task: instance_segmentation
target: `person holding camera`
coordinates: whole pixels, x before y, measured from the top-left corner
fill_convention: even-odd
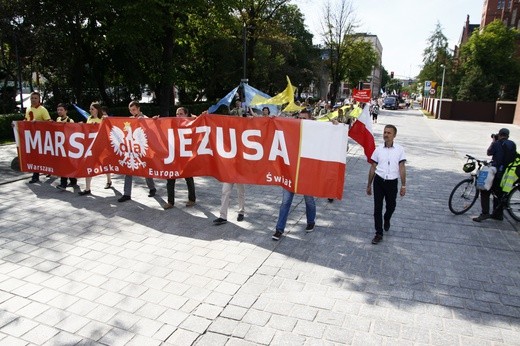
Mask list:
[[[503,193],[500,187],[500,183],[506,168],[514,159],[516,154],[516,144],[512,141],[508,139],[510,132],[506,127],[499,130],[498,134],[492,134],[490,138],[494,139],[487,150],[487,155],[492,157],[491,165],[497,169],[491,189],[489,191],[483,190],[480,191],[481,199],[481,214],[477,217],[473,218],[473,221],[478,222],[491,218],[498,220],[503,220],[503,208],[501,204],[501,200]],[[491,193],[494,193],[493,204],[493,213],[490,214],[490,197]]]

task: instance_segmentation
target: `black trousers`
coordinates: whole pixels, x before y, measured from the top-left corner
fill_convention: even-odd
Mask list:
[[[175,199],[175,187],[176,179],[168,179],[166,184],[167,188],[167,195],[168,203],[172,204],[173,206]],[[188,197],[189,201],[196,202],[195,188],[193,176],[188,178],[185,178],[188,190]]]
[[[389,222],[393,213],[394,213],[396,206],[396,201],[398,189],[398,179],[390,180],[385,180],[376,174],[373,184],[374,204],[374,219],[376,234],[383,236],[383,218],[385,223]],[[383,217],[383,202],[385,202],[386,206],[385,212]]]
[[[78,179],[74,178],[61,177],[60,180],[60,185],[64,187],[68,186],[67,185],[67,180],[70,179],[70,183],[73,185],[77,185],[77,180]]]
[[[500,183],[503,176],[504,172],[497,172],[494,178],[492,186],[490,191],[480,190],[481,198],[481,202],[482,214],[490,214],[490,198],[492,191],[495,195],[493,201],[493,213],[492,211],[493,216],[503,216],[503,207],[501,203],[501,199],[503,195],[502,188],[501,190]]]

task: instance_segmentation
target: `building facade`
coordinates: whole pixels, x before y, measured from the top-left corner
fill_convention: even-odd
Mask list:
[[[374,50],[376,54],[377,58],[376,64],[374,65],[370,76],[367,76],[366,81],[363,81],[363,89],[370,89],[371,91],[372,97],[376,97],[380,95],[381,86],[382,82],[382,58],[383,48],[377,36],[377,35],[365,34],[359,34],[364,40],[371,43]]]
[[[484,2],[482,14],[480,27],[483,28],[490,23],[496,19],[500,19],[507,27],[512,28],[520,29],[520,0],[485,0]]]

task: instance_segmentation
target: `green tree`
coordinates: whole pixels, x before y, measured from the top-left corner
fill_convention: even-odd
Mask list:
[[[380,64],[372,44],[364,39],[364,35],[353,35],[346,38],[345,42],[347,45],[343,59],[341,62],[346,71],[346,72],[343,76],[343,80],[348,80],[350,87],[356,86],[361,81],[365,81],[375,64]]]
[[[440,86],[442,80],[443,68],[444,65],[446,70],[445,75],[445,85],[451,85],[452,54],[448,46],[448,42],[446,36],[443,34],[441,25],[438,21],[434,30],[431,35],[427,40],[428,44],[423,53],[423,66],[419,74],[418,78],[420,82],[429,81],[435,81]],[[445,87],[443,96],[450,96],[450,90]]]
[[[139,98],[145,84],[154,92],[161,114],[168,114],[172,108],[175,90],[179,91],[177,95],[183,103],[219,97],[236,85],[241,78],[243,31],[244,22],[248,31],[248,45],[255,47],[248,54],[252,68],[250,78],[260,89],[278,91],[285,87],[285,74],[289,75],[294,82],[307,84],[313,77],[313,65],[317,55],[312,46],[312,35],[305,29],[303,17],[297,7],[281,0],[136,0],[131,2],[124,0],[86,0],[79,2],[55,0],[0,0],[0,69],[7,76],[3,80],[16,80],[13,32],[19,32],[21,61],[24,68],[23,80],[32,82],[33,72],[42,77],[35,87],[53,96],[51,107],[57,102],[74,101],[84,106],[94,100],[100,100],[108,105],[125,104],[131,99]],[[22,19],[20,24],[13,24],[16,18]]]
[[[480,32],[475,32],[461,49],[460,82],[457,94],[457,99],[471,101],[495,101],[499,99],[514,100],[517,95],[520,76],[520,58],[516,52],[520,35],[518,30],[506,27],[500,20],[496,20],[489,24]]]
[[[341,81],[348,81],[350,85],[357,85],[358,82],[366,79],[373,67],[377,62],[377,57],[371,43],[364,40],[364,35],[356,35],[354,31],[357,25],[351,3],[347,0],[341,0],[333,7],[329,1],[325,6],[324,11],[323,37],[328,55],[326,63],[329,70],[331,85],[328,97],[332,104],[336,102]]]

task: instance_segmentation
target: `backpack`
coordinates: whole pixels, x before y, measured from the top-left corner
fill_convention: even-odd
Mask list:
[[[515,149],[514,143],[506,140],[502,144],[502,148],[504,152],[504,166],[506,167],[515,160],[515,158],[518,154]],[[508,142],[513,144],[508,146],[507,144]]]
[[[514,185],[518,180],[520,176],[520,153],[516,152],[515,151],[513,160],[506,166],[500,185],[501,188],[504,193],[509,193],[513,189]]]

